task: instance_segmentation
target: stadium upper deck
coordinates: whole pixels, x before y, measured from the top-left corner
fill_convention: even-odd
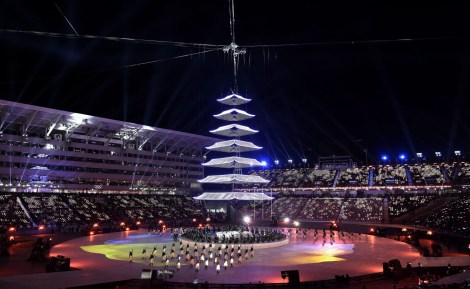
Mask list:
[[[98,190],[102,192],[127,191],[167,191],[176,189],[180,191],[200,190],[196,180],[203,178],[203,148],[217,140],[209,137],[81,114],[1,100],[0,102],[0,183],[4,191],[46,191],[65,192],[72,191],[79,192]]]

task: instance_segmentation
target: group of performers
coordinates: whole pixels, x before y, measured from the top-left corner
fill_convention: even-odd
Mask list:
[[[149,262],[149,266],[154,266],[157,256],[161,255],[161,263],[163,263],[165,268],[169,268],[170,261],[176,261],[176,271],[180,271],[182,262],[186,263],[190,269],[194,268],[197,273],[202,265],[206,270],[211,265],[215,266],[217,274],[221,271],[221,266],[223,266],[225,271],[228,267],[233,267],[235,263],[241,264],[244,258],[246,262],[250,258],[254,258],[254,248],[252,244],[250,248],[246,246],[231,244],[211,244],[199,246],[196,242],[192,247],[188,242],[185,247],[180,239],[179,244],[179,253],[177,253],[176,243],[172,243],[170,250],[167,253],[167,245],[164,243],[160,254],[159,253],[157,248],[158,244],[154,246],[148,257],[146,247],[142,249],[141,260],[145,262],[148,258]],[[129,252],[129,262],[133,262],[134,258],[134,253],[132,248]]]

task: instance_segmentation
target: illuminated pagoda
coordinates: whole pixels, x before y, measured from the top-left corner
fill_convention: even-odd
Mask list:
[[[194,198],[202,200],[228,200],[234,198],[244,200],[269,200],[273,198],[261,193],[233,192],[234,185],[261,184],[265,184],[270,182],[260,176],[246,175],[242,173],[243,168],[247,168],[263,166],[257,159],[241,157],[241,153],[263,149],[250,142],[239,140],[243,136],[252,135],[258,133],[258,131],[238,123],[252,118],[256,116],[237,108],[251,101],[251,99],[246,98],[238,94],[237,72],[239,57],[247,52],[244,48],[240,49],[235,42],[235,29],[234,6],[233,1],[230,1],[230,23],[232,42],[223,48],[224,53],[231,54],[233,62],[234,88],[233,93],[216,101],[231,108],[213,116],[216,118],[230,123],[209,132],[221,136],[229,137],[231,140],[220,141],[206,148],[211,151],[224,152],[232,155],[228,157],[218,158],[211,159],[201,165],[208,167],[223,168],[232,170],[232,174],[210,175],[197,182],[204,184],[232,184],[232,192],[216,193],[206,193]]]
[[[215,115],[215,118],[231,123],[210,131],[213,134],[232,138],[231,139],[217,142],[211,146],[206,147],[207,150],[232,154],[231,156],[211,159],[201,165],[208,167],[224,168],[233,170],[231,174],[214,175],[210,175],[198,181],[203,184],[232,184],[232,188],[236,184],[265,184],[270,181],[259,176],[245,175],[241,172],[243,168],[247,168],[263,166],[264,164],[253,158],[240,157],[241,153],[259,150],[263,148],[250,142],[240,140],[240,137],[254,134],[259,132],[247,126],[241,125],[237,122],[253,118],[255,116],[239,109],[232,108]],[[262,193],[228,192],[230,193],[206,193],[196,198],[205,200],[210,199],[215,200],[228,199],[261,200],[272,199]],[[216,100],[220,103],[230,106],[239,106],[252,101],[237,94],[232,94],[223,98]]]

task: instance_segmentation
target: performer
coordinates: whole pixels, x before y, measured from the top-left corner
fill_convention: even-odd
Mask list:
[[[146,246],[142,251],[142,260],[145,260],[146,258]]]
[[[154,264],[154,256],[152,253],[149,257],[150,261],[149,266],[153,266]]]
[[[217,263],[216,268],[217,275],[220,271],[220,263]]]
[[[132,248],[129,252],[129,261],[130,263],[133,262],[133,250]]]
[[[209,260],[207,258],[205,261],[205,269],[207,269],[209,264]]]
[[[177,271],[180,271],[181,265],[181,264],[180,260],[178,260],[177,264],[176,268],[177,266]]]
[[[254,249],[253,245],[251,245],[250,252],[252,259],[254,256]]]
[[[224,270],[226,270],[228,266],[228,263],[226,259],[224,262]]]

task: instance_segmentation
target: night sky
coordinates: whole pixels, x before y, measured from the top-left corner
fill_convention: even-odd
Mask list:
[[[411,160],[417,151],[430,156],[437,150],[448,156],[458,149],[465,154],[470,150],[470,114],[469,109],[470,55],[470,9],[466,6],[404,6],[393,4],[378,6],[354,6],[336,2],[327,7],[311,3],[316,1],[239,1],[235,1],[236,43],[248,50],[241,59],[238,72],[239,94],[254,100],[242,108],[258,117],[244,123],[259,130],[260,134],[245,139],[265,147],[256,157],[272,162],[275,158],[284,163],[291,157],[296,164],[305,156],[311,164],[320,156],[351,155],[359,162],[364,162],[364,149],[368,149],[369,161],[377,160],[383,152],[395,159],[399,153],[406,153]],[[228,1],[15,1],[0,1],[0,98],[8,100],[210,136],[208,131],[224,124],[211,116],[226,109],[214,100],[229,94],[233,87],[232,61],[220,48],[215,52],[209,44],[226,45],[230,43]],[[183,47],[178,46],[97,39],[54,37],[8,32],[3,29],[75,34],[56,6],[61,9],[79,35],[88,35],[194,43]],[[153,63],[129,67],[122,67],[145,62]],[[177,58],[190,53],[194,56]],[[300,45],[279,46],[288,43]]]

